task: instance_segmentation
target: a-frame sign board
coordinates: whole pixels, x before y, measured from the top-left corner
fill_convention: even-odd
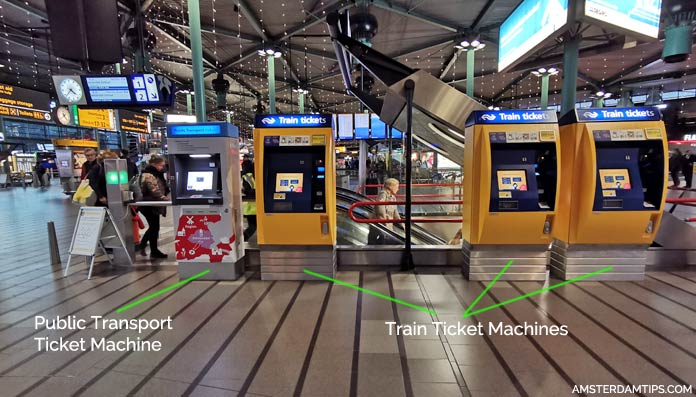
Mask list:
[[[124,249],[126,252],[126,256],[131,266],[133,262],[125,246],[125,241],[118,228],[108,208],[102,207],[81,207],[79,212],[70,247],[68,261],[63,275],[67,276],[71,260],[73,255],[80,255],[90,259],[90,263],[88,277],[90,280],[92,273],[95,259],[98,247],[104,254],[111,264],[113,263],[106,251],[106,246],[105,241],[116,238],[120,246],[109,248]],[[104,235],[104,231],[110,229],[116,234],[110,235]]]

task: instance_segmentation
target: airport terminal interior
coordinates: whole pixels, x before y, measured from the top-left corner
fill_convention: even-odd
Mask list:
[[[0,396],[620,396],[696,395],[696,1],[683,0],[0,0]]]

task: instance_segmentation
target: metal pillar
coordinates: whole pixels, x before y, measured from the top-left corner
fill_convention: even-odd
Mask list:
[[[406,193],[405,216],[405,222],[404,226],[405,234],[405,250],[401,265],[401,270],[406,271],[414,268],[411,243],[411,239],[412,185],[411,187],[412,179],[412,124],[413,98],[415,83],[410,79],[405,82],[404,87],[406,99],[407,123],[407,127],[404,133],[406,137],[406,151],[405,155],[406,175]],[[469,73],[467,76],[467,87],[469,84]]]
[[[117,64],[114,64],[116,74],[120,74],[119,75],[122,73],[121,68],[121,64],[119,63],[115,63]]]
[[[189,93],[186,94],[187,113],[188,115],[192,115],[193,113],[192,99],[192,95]]]
[[[475,56],[475,52],[472,48],[467,51],[467,60],[466,83],[466,94],[470,97],[474,98],[474,76]]]
[[[305,112],[305,108],[304,110],[305,105],[304,104],[305,94],[303,93],[299,93],[298,97],[299,105],[299,112],[300,114],[304,114]]]
[[[275,58],[272,54],[267,57],[268,86],[269,88],[269,114],[275,114],[276,112],[275,99],[276,101],[275,84]]]
[[[200,11],[199,0],[187,0],[188,4],[189,20],[191,53],[193,68],[193,77],[195,97],[195,109],[197,122],[206,122],[205,94],[202,45],[201,32]]]
[[[561,115],[561,116],[575,109],[578,71],[579,46],[581,38],[578,34],[567,38],[564,47],[563,72]]]
[[[549,84],[550,76],[548,73],[544,73],[542,76],[541,97],[541,101],[540,106],[541,110],[545,110],[549,107],[548,106]]]
[[[628,90],[624,90],[621,94],[621,97],[618,102],[617,107],[631,107],[634,105],[632,101],[632,91]]]

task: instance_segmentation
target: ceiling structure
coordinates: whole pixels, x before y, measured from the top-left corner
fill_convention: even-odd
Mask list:
[[[301,86],[309,90],[306,106],[312,111],[343,113],[360,111],[360,104],[355,98],[346,95],[324,19],[329,12],[351,10],[365,5],[379,22],[378,32],[372,41],[372,47],[413,68],[425,70],[464,92],[466,81],[466,55],[454,48],[462,39],[477,36],[488,45],[476,53],[475,72],[475,97],[485,104],[513,108],[538,107],[541,85],[540,79],[529,72],[540,67],[563,66],[563,37],[551,42],[505,73],[497,73],[497,47],[498,27],[521,1],[513,0],[200,0],[207,107],[210,118],[224,118],[223,114],[215,109],[211,81],[221,72],[231,84],[227,99],[229,107],[234,111],[233,121],[247,131],[258,99],[267,104],[268,91],[265,59],[257,54],[258,49],[274,46],[282,52],[275,66],[278,113],[289,113],[298,111],[298,98],[293,89]],[[580,51],[578,87],[578,100],[588,99],[600,89],[619,95],[622,90],[629,89],[640,95],[653,87],[672,90],[696,88],[696,63],[693,56],[681,63],[667,65],[660,58],[663,43],[640,41],[596,26],[578,25],[583,37]],[[0,0],[0,81],[51,92],[50,74],[85,73],[78,63],[49,56],[51,49],[44,0]],[[154,71],[165,74],[183,85],[191,85],[192,73],[187,0],[118,0],[122,32],[133,26],[135,10],[139,5],[145,16],[147,29],[156,35],[157,43],[150,57]],[[550,80],[550,105],[559,103],[563,75],[562,71]],[[122,65],[122,73],[133,73],[132,51],[128,48],[124,33],[123,49],[127,64]],[[666,0],[663,10],[677,3],[688,4],[688,0]],[[377,83],[372,92],[383,95],[385,87]],[[180,95],[177,111],[184,109],[185,99]],[[113,74],[113,67],[109,67],[101,72]]]

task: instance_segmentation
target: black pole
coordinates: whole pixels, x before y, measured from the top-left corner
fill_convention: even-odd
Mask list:
[[[411,158],[412,154],[412,118],[413,96],[415,85],[414,81],[410,79],[404,83],[404,87],[406,99],[407,125],[405,133],[405,137],[406,153],[405,157],[406,173],[406,194],[405,217],[405,249],[401,267],[402,271],[410,270],[414,269],[414,264],[412,254],[411,240],[412,198],[411,192],[412,172],[412,162]]]

